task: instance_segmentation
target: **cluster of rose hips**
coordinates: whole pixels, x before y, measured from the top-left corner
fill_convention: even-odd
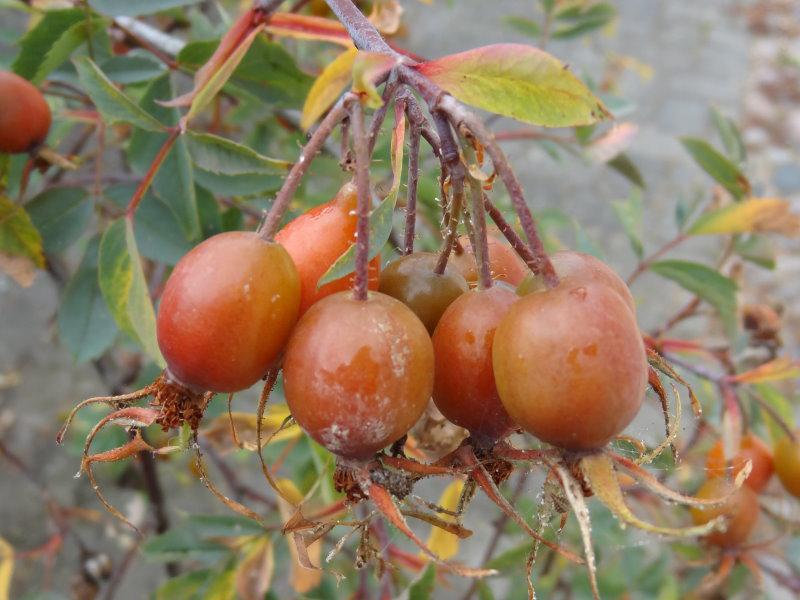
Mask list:
[[[618,276],[601,261],[586,255],[564,251],[551,257],[560,281],[552,290],[530,274],[511,248],[493,239],[489,259],[497,278],[491,287],[474,289],[477,269],[466,238],[461,241],[467,249],[440,273],[436,273],[437,254],[411,253],[391,262],[378,277],[378,259],[371,264],[368,300],[355,300],[347,278],[317,288],[317,281],[354,240],[356,188],[347,183],[335,199],[293,220],[269,242],[256,233],[234,232],[217,235],[200,244],[179,262],[165,286],[158,313],[158,340],[167,364],[167,378],[193,391],[235,392],[251,386],[269,371],[282,366],[286,399],[295,420],[309,435],[340,458],[365,461],[404,436],[422,415],[431,397],[445,417],[468,430],[477,444],[490,446],[519,427],[549,443],[568,450],[588,450],[604,446],[632,420],[640,408],[647,383],[647,361],[630,293]]]

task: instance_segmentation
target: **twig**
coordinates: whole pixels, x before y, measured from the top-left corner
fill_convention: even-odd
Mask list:
[[[259,235],[266,240],[272,240],[280,224],[281,220],[293,197],[296,190],[315,157],[318,155],[324,143],[341,120],[347,116],[350,105],[357,100],[357,95],[350,93],[346,93],[329,112],[312,135],[297,160],[292,167],[276,197],[270,210],[264,218],[258,230]]]
[[[356,170],[355,177],[357,189],[357,224],[354,293],[356,300],[365,301],[368,296],[369,272],[369,228],[370,198],[369,165],[371,155],[367,146],[363,109],[360,101],[352,103],[351,116],[354,142],[356,157]]]
[[[170,131],[169,135],[156,155],[146,173],[142,179],[128,205],[126,211],[126,218],[132,219],[139,204],[144,195],[149,188],[155,176],[162,165],[173,145],[181,134],[181,129],[178,127],[172,127]]]
[[[446,205],[445,234],[442,246],[434,272],[441,275],[445,272],[450,253],[457,238],[457,230],[458,222],[463,205],[464,191],[464,184],[466,176],[466,170],[461,160],[459,150],[451,129],[450,124],[445,115],[439,112],[435,112],[431,115],[440,140],[442,153],[441,159],[450,183],[450,202]]]
[[[626,283],[629,287],[642,274],[657,260],[662,256],[674,248],[687,239],[688,236],[680,232],[676,237],[669,241],[649,256],[641,261],[626,280]]]
[[[413,253],[415,236],[416,210],[419,173],[419,157],[421,130],[418,125],[412,123],[410,129],[409,155],[405,227],[403,251],[405,255]]]

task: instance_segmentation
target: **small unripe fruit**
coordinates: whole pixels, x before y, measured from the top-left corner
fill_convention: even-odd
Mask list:
[[[314,439],[336,455],[350,459],[367,459],[405,435],[424,412],[432,390],[434,361],[431,340],[423,325],[410,309],[397,300],[379,293],[370,293],[366,301],[356,300],[351,292],[339,292],[314,304],[298,323],[286,350],[283,369],[286,401],[296,422]]]
[[[423,252],[419,252],[401,257],[387,265],[381,275],[379,288],[380,292],[399,300],[408,306],[427,328],[428,332],[432,334],[440,318],[448,306],[457,298],[469,289],[466,279],[449,263],[441,275],[434,272],[438,259],[436,254]]]
[[[800,429],[794,433],[796,438],[794,441],[788,436],[784,436],[775,444],[774,453],[774,463],[775,471],[779,478],[784,488],[795,497],[800,498]]]
[[[27,80],[11,72],[0,71],[0,152],[11,153],[30,152],[45,141],[51,124],[51,112],[41,92]]]
[[[201,390],[220,392],[233,392],[250,387],[265,375],[285,345],[298,316],[300,288],[297,272],[287,251],[277,243],[264,241],[254,232],[235,231],[215,235],[195,247],[179,261],[166,284],[159,306],[157,322],[158,343],[166,361],[170,375],[185,385]]]
[[[741,439],[740,448],[730,461],[731,465],[730,477],[735,477],[748,461],[752,464],[752,469],[744,484],[757,492],[762,491],[767,485],[774,471],[773,456],[766,444],[753,434],[748,434]],[[719,440],[708,452],[706,463],[709,478],[729,476],[725,458],[722,440]]]
[[[725,516],[727,520],[727,528],[723,531],[717,531],[709,534],[704,538],[709,544],[725,548],[738,546],[745,542],[754,528],[758,519],[759,507],[757,494],[750,488],[745,485],[737,490],[722,504],[705,508],[693,507],[691,511],[693,522],[699,525],[704,524],[719,516]],[[713,478],[706,481],[697,492],[696,496],[703,499],[712,499],[722,497],[731,492],[733,485],[723,478]]]

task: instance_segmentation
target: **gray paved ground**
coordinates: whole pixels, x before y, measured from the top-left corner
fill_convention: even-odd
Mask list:
[[[619,0],[620,24],[615,36],[600,38],[600,48],[635,57],[653,68],[653,78],[647,81],[630,72],[621,79],[620,91],[639,107],[629,118],[640,125],[640,132],[630,152],[648,180],[645,240],[651,250],[674,234],[672,211],[676,195],[689,193],[709,182],[687,157],[676,140],[679,135],[711,136],[712,129],[707,106],[714,104],[733,117],[752,120],[748,136],[756,153],[757,173],[765,178],[765,192],[800,195],[800,176],[796,156],[800,143],[800,119],[791,102],[756,93],[762,83],[776,77],[774,65],[783,47],[800,57],[794,33],[757,35],[748,32],[744,17],[732,13],[736,3],[728,0]],[[0,373],[19,372],[21,385],[0,392],[0,439],[36,468],[38,476],[66,502],[96,508],[85,480],[71,479],[78,466],[77,456],[56,450],[52,441],[57,416],[78,399],[104,391],[95,372],[90,367],[74,368],[67,353],[57,346],[53,317],[56,300],[55,286],[41,273],[32,289],[22,290],[0,275]],[[602,167],[579,168],[574,159],[555,164],[543,152],[524,143],[508,143],[507,149],[519,171],[534,207],[559,207],[576,217],[607,252],[610,260],[623,274],[629,271],[634,262],[614,217],[610,202],[627,194],[627,182]],[[436,2],[432,7],[410,0],[406,3],[408,20],[414,24],[405,46],[431,57],[499,41],[527,41],[501,23],[502,14],[524,15],[535,2],[518,0]],[[32,547],[46,539],[47,529],[32,486],[0,460],[0,533],[18,547]],[[645,328],[673,310],[686,297],[678,290],[643,278],[635,291],[643,307],[640,316]],[[785,246],[796,257],[786,257],[779,284],[786,286],[790,275],[796,282],[781,291],[768,283],[745,290],[753,298],[787,303],[792,320],[798,318],[790,302],[796,292],[800,267],[795,246]],[[580,72],[598,73],[597,47],[554,44],[549,48]],[[116,597],[140,599],[142,581],[148,590],[160,569],[140,564]],[[172,512],[218,510],[208,497],[191,488],[189,492],[177,490]],[[75,571],[75,562],[61,561],[55,575],[58,589],[64,589]],[[15,598],[41,576],[21,563]],[[485,531],[477,527],[473,549],[480,554]],[[774,128],[786,136],[776,142]],[[657,427],[652,414],[644,418]],[[798,4],[789,2],[789,10],[796,10]],[[797,326],[790,336],[797,339]]]

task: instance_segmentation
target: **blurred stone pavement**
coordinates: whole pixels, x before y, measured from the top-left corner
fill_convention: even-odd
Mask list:
[[[710,179],[696,167],[676,139],[684,134],[717,140],[709,112],[711,104],[744,125],[751,161],[750,174],[760,194],[788,196],[800,210],[800,83],[799,1],[741,2],[726,0],[616,0],[621,16],[614,34],[598,36],[597,44],[551,43],[548,50],[568,62],[574,71],[599,77],[604,51],[632,57],[653,69],[651,79],[644,79],[634,71],[626,71],[619,80],[619,94],[635,102],[636,111],[625,117],[640,127],[629,153],[646,178],[644,244],[651,251],[676,234],[673,213],[676,199],[710,187]],[[0,377],[18,375],[18,385],[0,386],[0,441],[32,468],[34,476],[64,503],[95,509],[99,507],[85,478],[73,479],[80,457],[55,446],[54,437],[61,415],[79,399],[107,392],[92,366],[74,366],[67,352],[58,346],[54,316],[58,291],[46,273],[39,273],[33,286],[24,290],[0,274]],[[571,157],[557,164],[539,148],[527,142],[506,142],[504,146],[518,169],[532,208],[557,207],[574,216],[604,251],[612,265],[624,275],[636,264],[610,203],[626,196],[631,188],[626,180],[603,166],[588,165]],[[408,33],[402,45],[430,58],[490,43],[529,41],[503,23],[504,15],[530,15],[536,0],[437,0],[430,5],[414,0],[405,1]],[[34,548],[44,543],[53,532],[45,519],[38,489],[0,457],[0,534],[19,550]],[[786,308],[787,345],[796,351],[800,337],[800,258],[795,241],[783,244],[777,272],[762,275],[745,266],[755,278],[742,292],[745,300],[781,304]],[[684,303],[688,296],[676,286],[644,276],[635,287],[643,329],[653,326]],[[146,597],[163,578],[163,567],[138,560],[114,597],[131,600]],[[166,486],[170,488],[169,511],[173,518],[185,512],[225,512],[200,486]],[[67,554],[59,558],[53,573],[53,589],[66,593],[81,561],[74,544],[66,543]],[[19,598],[42,583],[41,561],[18,561],[13,598]],[[482,556],[491,518],[478,519],[474,538],[464,545],[465,556]],[[121,557],[96,527],[87,539],[94,550],[112,549],[112,557]],[[700,246],[687,245],[677,256],[689,257]],[[493,125],[497,131],[513,125],[500,120]]]

